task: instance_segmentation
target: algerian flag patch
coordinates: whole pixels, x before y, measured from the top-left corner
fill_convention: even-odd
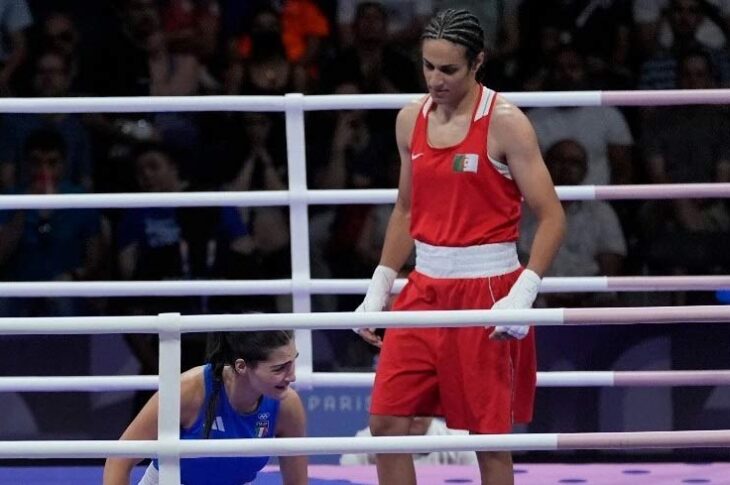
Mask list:
[[[454,156],[453,163],[453,171],[458,172],[472,172],[476,173],[478,168],[478,162],[479,158],[478,154],[458,154]]]

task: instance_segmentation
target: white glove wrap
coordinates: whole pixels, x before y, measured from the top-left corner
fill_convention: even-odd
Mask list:
[[[382,311],[387,304],[389,296],[397,275],[396,271],[386,266],[380,265],[376,267],[369,285],[363,302],[356,308],[355,312],[375,312]],[[360,328],[354,328],[354,332],[359,333]]]
[[[534,271],[526,269],[520,275],[512,287],[508,295],[499,300],[493,305],[492,309],[527,309],[531,308],[538,294],[541,282],[541,279]],[[529,326],[499,326],[495,327],[495,331],[499,333],[505,333],[517,339],[521,339],[525,337],[529,331]]]

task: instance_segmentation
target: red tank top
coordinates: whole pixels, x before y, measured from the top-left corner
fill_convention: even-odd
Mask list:
[[[497,93],[479,85],[480,94],[467,135],[462,142],[447,148],[435,148],[428,144],[428,117],[433,104],[430,96],[426,99],[416,121],[411,142],[412,172],[411,234],[414,239],[436,246],[459,247],[513,241],[517,240],[522,197],[516,184],[512,179],[506,164],[489,159],[487,147],[488,128]]]

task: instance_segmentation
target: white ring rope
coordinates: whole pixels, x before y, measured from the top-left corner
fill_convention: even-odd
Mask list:
[[[730,385],[730,370],[701,370],[699,371],[581,371],[537,372],[537,383],[538,387],[640,387],[711,386]],[[0,392],[117,392],[141,390],[158,390],[159,376],[147,376],[127,375],[120,376],[26,376],[0,377]],[[353,387],[370,388],[374,380],[374,372],[313,372],[309,383],[314,387],[326,387],[330,388]]]
[[[115,392],[145,390],[158,390],[159,376],[133,375],[123,376],[22,376],[0,377],[0,392]]]
[[[33,98],[7,98],[0,100],[0,113],[69,113],[158,112],[243,111],[285,111],[290,104],[301,104],[304,111],[354,109],[398,109],[413,101],[422,98],[423,93],[404,94],[314,95],[303,96],[293,93],[284,96],[251,96],[107,97]],[[636,91],[566,91],[526,93],[522,92],[501,92],[504,97],[519,106],[527,107],[582,106],[616,106],[706,104],[730,104],[730,89],[708,90],[658,90]]]
[[[361,279],[313,279],[294,282],[290,279],[273,280],[198,280],[152,281],[24,282],[0,282],[0,297],[119,297],[142,296],[209,296],[232,295],[280,295],[305,293],[314,294],[365,294],[369,280]],[[578,292],[631,292],[712,291],[730,288],[730,276],[705,275],[700,276],[582,277],[547,277],[542,280],[540,293]],[[393,287],[394,293],[400,292],[405,284],[406,279],[398,279]]]
[[[350,329],[354,327],[445,327],[495,325],[518,325],[637,324],[685,324],[695,322],[717,323],[730,322],[730,306],[709,306],[702,306],[582,308],[506,310],[461,310],[453,311],[345,312],[267,314],[183,315],[175,319],[181,333],[246,330],[323,329]],[[166,314],[155,316],[54,317],[0,318],[0,334],[28,335],[37,334],[54,334],[158,333],[173,330],[166,326]]]
[[[726,385],[730,384],[730,370],[703,370],[699,371],[577,371],[543,372],[537,372],[537,386],[542,387],[639,387],[662,386],[703,386]],[[312,381],[315,386],[328,387],[371,387],[374,381],[374,373],[317,372],[313,374]]]
[[[89,441],[83,440],[61,441],[0,441],[0,458],[103,458],[109,456],[148,457],[179,452],[181,457],[244,456],[263,456],[326,455],[348,453],[418,453],[434,451],[508,450],[513,451],[579,449],[699,448],[730,447],[730,430],[712,430],[707,431],[641,432],[539,434],[444,436],[339,437],[317,438],[278,438],[262,440],[240,439],[208,440],[175,440],[171,442],[149,441]]]
[[[310,205],[379,204],[393,204],[396,198],[396,189],[361,189],[357,190],[309,190],[296,196],[286,191],[206,192],[130,193],[53,194],[45,195],[0,195],[0,209],[64,209],[170,207],[204,207],[235,206],[239,207],[285,206],[295,202],[305,202]],[[672,184],[605,186],[586,185],[582,186],[561,186],[556,188],[560,200],[647,200],[689,198],[730,198],[730,183],[711,184]]]

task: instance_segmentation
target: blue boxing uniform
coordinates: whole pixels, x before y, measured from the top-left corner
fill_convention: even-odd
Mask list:
[[[263,396],[256,411],[242,415],[232,408],[225,390],[225,386],[221,385],[215,415],[209,437],[211,439],[222,439],[269,438],[274,436],[280,404],[278,400]],[[182,485],[240,485],[254,481],[257,474],[268,462],[269,456],[260,457],[213,457],[181,459],[180,464]],[[194,424],[189,429],[181,429],[180,439],[203,439],[207,405],[213,394],[213,366],[209,364],[204,367],[204,378],[206,393],[204,403]],[[158,466],[157,459],[153,461],[139,485],[152,485],[157,483]]]

